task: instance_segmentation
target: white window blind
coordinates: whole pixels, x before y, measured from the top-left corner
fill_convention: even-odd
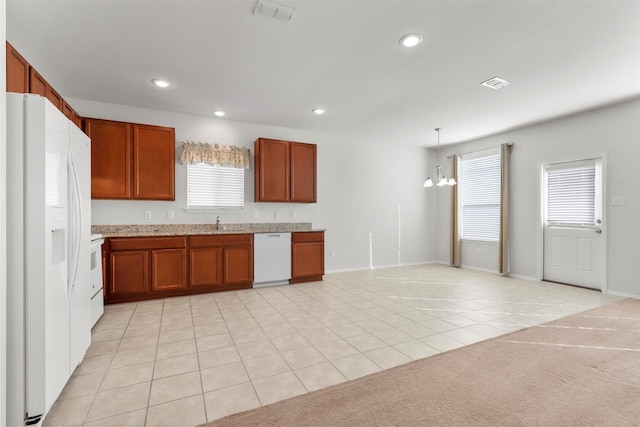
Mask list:
[[[462,217],[461,238],[469,240],[498,241],[500,226],[500,153],[480,157],[476,156],[468,158],[462,157],[461,162],[460,187],[462,211]]]
[[[187,207],[211,207],[244,208],[244,169],[238,168],[215,166],[204,164],[187,164]]]
[[[594,225],[596,217],[596,166],[594,161],[592,164],[583,165],[547,170],[547,220],[549,224],[575,226]]]

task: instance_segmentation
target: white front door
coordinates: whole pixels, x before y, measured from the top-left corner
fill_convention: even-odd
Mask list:
[[[598,158],[579,161],[546,165],[543,170],[544,224],[543,236],[544,244],[544,262],[543,279],[550,281],[586,287],[601,290],[604,282],[605,239],[602,218],[602,161]]]

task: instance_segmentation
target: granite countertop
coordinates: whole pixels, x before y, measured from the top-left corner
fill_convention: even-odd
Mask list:
[[[101,234],[105,237],[140,237],[194,235],[225,234],[262,233],[325,231],[320,229],[312,229],[311,223],[245,223],[243,224],[220,224],[220,230],[216,230],[216,224],[153,224],[131,225],[92,225],[91,234]]]

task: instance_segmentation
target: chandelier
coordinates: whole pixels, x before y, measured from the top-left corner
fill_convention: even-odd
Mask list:
[[[441,169],[441,167],[438,163],[436,166],[436,172],[429,175],[425,181],[423,187],[434,187],[434,181],[436,186],[451,186],[456,185],[456,180],[452,177],[447,179]],[[435,130],[438,136],[437,156],[439,162],[440,154],[439,148],[440,144],[440,132],[441,128],[436,128]]]

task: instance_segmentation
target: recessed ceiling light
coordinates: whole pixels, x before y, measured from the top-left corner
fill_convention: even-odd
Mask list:
[[[411,33],[413,34],[408,34],[402,37],[399,41],[400,45],[404,47],[413,47],[423,42],[423,35],[421,34],[415,33]]]
[[[224,111],[220,110],[216,110],[212,112],[214,113],[213,114],[218,117],[222,117],[225,116],[226,113]]]
[[[153,84],[161,88],[166,88],[170,86],[171,84],[171,83],[165,80],[159,79],[153,79],[151,80]]]
[[[312,112],[317,115],[321,115],[325,113],[325,109],[320,107],[317,107],[312,109]]]

